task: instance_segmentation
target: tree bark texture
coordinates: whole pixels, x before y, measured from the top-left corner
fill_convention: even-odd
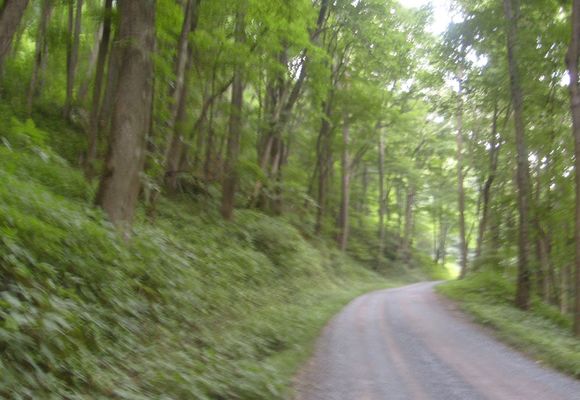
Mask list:
[[[120,66],[118,81],[115,93],[115,101],[111,119],[111,131],[108,154],[97,196],[96,203],[103,208],[111,221],[126,233],[133,219],[141,185],[140,176],[144,167],[146,138],[150,128],[151,108],[153,89],[153,63],[152,54],[155,44],[155,0],[124,0],[119,3],[120,22],[119,31],[119,40],[115,45],[119,46]]]
[[[233,219],[233,214],[235,203],[235,194],[237,189],[238,179],[238,160],[240,149],[240,143],[242,131],[242,117],[244,86],[243,77],[243,67],[238,64],[235,68],[232,89],[230,114],[225,165],[225,173],[222,192],[222,196],[221,213],[224,219],[229,220]],[[246,39],[245,30],[245,3],[240,10],[239,9],[236,16],[235,39],[237,45],[243,45]]]
[[[101,101],[103,89],[103,84],[105,76],[105,69],[109,48],[112,23],[112,0],[105,0],[104,7],[103,27],[102,36],[99,45],[96,69],[89,120],[88,143],[87,155],[85,163],[85,171],[87,178],[92,179],[94,172],[94,163],[97,157],[98,142],[99,134],[99,124],[101,112]]]
[[[504,0],[504,9],[507,27],[507,49],[512,101],[514,109],[515,139],[517,152],[517,186],[518,190],[517,199],[519,215],[518,252],[518,273],[515,305],[522,310],[529,310],[531,281],[528,258],[529,250],[529,175],[528,154],[525,135],[523,93],[519,68],[518,35],[519,0]]]

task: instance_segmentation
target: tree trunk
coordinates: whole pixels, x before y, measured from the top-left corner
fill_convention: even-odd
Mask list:
[[[504,9],[507,26],[507,47],[512,101],[514,108],[515,138],[517,151],[517,173],[519,224],[519,230],[518,245],[519,249],[518,260],[518,274],[515,304],[519,309],[526,310],[530,308],[530,292],[531,280],[528,262],[529,244],[528,234],[529,226],[529,206],[528,202],[529,186],[528,155],[526,143],[523,98],[518,63],[518,34],[519,0],[504,0]]]
[[[188,116],[186,107],[189,95],[188,87],[189,79],[185,78],[178,102],[177,113],[172,124],[173,132],[171,136],[170,142],[166,152],[165,161],[164,185],[170,193],[176,193],[178,186],[180,167],[180,161],[184,152],[185,144],[185,131]],[[192,64],[192,59],[191,54],[188,58],[186,75],[190,76],[190,71]]]
[[[97,155],[100,114],[101,114],[101,104],[102,88],[105,75],[105,67],[108,54],[111,30],[112,18],[112,0],[105,0],[104,8],[103,29],[102,36],[99,45],[97,63],[92,98],[91,110],[89,119],[88,146],[85,164],[85,173],[88,178],[92,179],[94,172],[94,165]]]
[[[385,172],[384,163],[385,165],[385,145],[382,129],[379,133],[378,155],[379,193],[378,203],[379,201],[379,208],[378,212],[379,216],[379,232],[378,230],[379,247],[377,267],[381,268],[381,261],[384,255],[385,227],[385,190],[384,186]]]
[[[411,183],[407,189],[405,198],[404,219],[404,224],[403,228],[404,230],[402,238],[401,253],[402,258],[409,262],[410,259],[410,253],[412,245],[412,240],[414,224],[414,214],[415,200],[416,190],[415,185]]]
[[[574,0],[572,14],[572,36],[567,57],[567,61],[570,78],[570,90],[571,108],[573,124],[573,132],[575,144],[575,162],[576,206],[575,229],[575,294],[574,331],[575,335],[580,337],[580,94],[579,69],[580,47],[580,0]]]
[[[459,234],[460,256],[460,273],[459,278],[462,279],[466,277],[467,271],[467,244],[466,237],[465,214],[465,201],[464,182],[463,159],[463,74],[459,73],[459,80],[458,105],[457,117],[456,138],[457,163],[458,193]]]
[[[13,38],[17,31],[29,1],[30,0],[4,0],[4,2],[0,9],[0,69],[2,69],[4,62],[10,51]]]
[[[95,41],[93,46],[91,50],[90,56],[87,63],[87,68],[85,74],[85,78],[80,82],[79,87],[77,91],[76,104],[84,104],[88,93],[89,92],[90,84],[94,83],[92,79],[95,73],[96,65],[98,61],[100,46],[103,36],[104,26],[104,22],[101,22],[95,34]]]
[[[341,201],[338,222],[339,233],[337,238],[337,242],[341,251],[346,251],[348,241],[349,225],[350,191],[351,169],[351,162],[349,153],[350,133],[350,123],[348,113],[346,113],[343,127],[342,138],[342,146],[343,144],[341,165],[342,169],[341,190]]]
[[[323,104],[324,114],[321,121],[321,125],[317,142],[318,185],[318,189],[317,202],[318,204],[315,227],[315,234],[318,235],[322,232],[324,221],[324,217],[326,213],[326,204],[328,176],[331,162],[331,146],[330,139],[332,128],[331,123],[332,103],[333,95],[330,91],[327,101]]]
[[[127,235],[133,219],[141,185],[140,178],[144,166],[146,137],[150,128],[151,108],[153,89],[153,63],[152,54],[155,44],[155,0],[124,0],[119,3],[120,22],[119,31],[119,41],[115,44],[120,47],[120,66],[118,83],[115,93],[115,106],[112,114],[110,143],[103,174],[96,199],[96,203],[103,208],[112,222]]]
[[[481,259],[483,243],[488,224],[489,210],[491,199],[491,188],[496,177],[500,145],[497,141],[497,126],[498,116],[497,103],[495,106],[492,127],[491,147],[489,151],[489,156],[490,160],[489,165],[489,174],[482,189],[482,207],[481,218],[479,223],[478,234],[475,259]]]
[[[110,128],[111,117],[113,110],[121,66],[122,46],[119,45],[119,29],[117,28],[110,49],[110,53],[108,59],[107,75],[107,80],[100,108],[98,125],[101,136],[109,136]]]
[[[63,113],[65,118],[70,118],[75,80],[80,43],[80,39],[82,16],[83,0],[77,0],[76,11],[73,18],[74,0],[69,0],[69,34],[73,39],[69,38],[69,42],[67,52],[67,72],[66,95],[64,109]]]
[[[193,50],[189,43],[189,35],[197,29],[198,19],[199,14],[198,10],[201,0],[188,0],[186,5],[184,19],[178,45],[178,54],[175,63],[175,72],[176,76],[175,85],[171,93],[172,101],[170,112],[170,128],[172,132],[166,152],[165,157],[165,166],[164,183],[169,192],[174,192],[177,190],[179,173],[181,161],[186,146],[184,141],[187,118],[186,107],[189,95],[188,88],[189,78],[193,64]]]
[[[34,100],[38,95],[40,88],[40,83],[43,79],[42,75],[43,75],[46,66],[48,53],[47,30],[53,7],[53,0],[43,0],[42,7],[41,16],[36,39],[35,50],[34,64],[27,97],[27,113],[31,115]]]
[[[243,68],[239,63],[235,67],[232,90],[230,116],[229,121],[229,129],[225,165],[225,173],[223,185],[222,196],[221,213],[224,219],[229,220],[233,219],[233,214],[235,203],[235,196],[238,180],[238,160],[240,149],[240,142],[242,131],[242,117],[244,86],[243,77]],[[237,46],[243,45],[246,39],[245,30],[245,11],[246,4],[244,3],[236,14],[235,35],[235,41]]]
[[[172,127],[176,120],[182,95],[182,91],[185,84],[186,67],[190,56],[189,35],[192,30],[192,21],[194,14],[194,8],[197,4],[197,0],[187,0],[184,11],[184,17],[181,31],[177,46],[177,56],[175,62],[175,81],[171,88],[170,93],[172,100],[170,107],[170,127]]]

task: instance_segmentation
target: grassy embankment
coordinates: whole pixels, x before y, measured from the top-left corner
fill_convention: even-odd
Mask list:
[[[75,133],[64,131],[56,121],[43,131],[30,123],[22,123],[5,113],[0,116],[0,351],[0,397],[16,399],[276,399],[285,397],[292,374],[308,354],[316,336],[328,319],[353,297],[370,290],[403,284],[409,276],[388,280],[364,268],[322,241],[307,241],[288,221],[249,211],[240,211],[234,224],[223,223],[208,200],[161,201],[155,224],[147,223],[141,210],[132,240],[125,244],[92,203],[95,187],[87,184],[81,173],[51,148],[75,148]]]
[[[488,271],[475,274],[462,281],[454,281],[438,286],[438,291],[448,297],[458,302],[462,308],[474,317],[477,322],[492,328],[500,339],[529,355],[539,361],[573,376],[580,377],[580,340],[574,338],[571,332],[572,319],[561,314],[555,307],[546,304],[534,297],[530,312],[522,311],[513,306],[513,300],[515,296],[515,284],[501,274],[493,271]]]

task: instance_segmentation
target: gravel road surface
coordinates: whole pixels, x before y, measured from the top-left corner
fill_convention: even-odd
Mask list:
[[[327,325],[318,343],[315,355],[296,377],[296,400],[496,400],[580,400],[580,382],[544,367],[501,343],[472,323],[449,302],[439,297],[434,291],[435,283],[430,282],[366,294],[353,301]]]

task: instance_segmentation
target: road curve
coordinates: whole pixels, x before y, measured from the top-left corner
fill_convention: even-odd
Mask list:
[[[451,303],[441,299],[434,292],[435,283],[429,282],[366,294],[354,300],[325,328],[313,357],[295,378],[296,400],[549,400],[580,400],[580,382],[541,366],[491,337],[460,314]]]

